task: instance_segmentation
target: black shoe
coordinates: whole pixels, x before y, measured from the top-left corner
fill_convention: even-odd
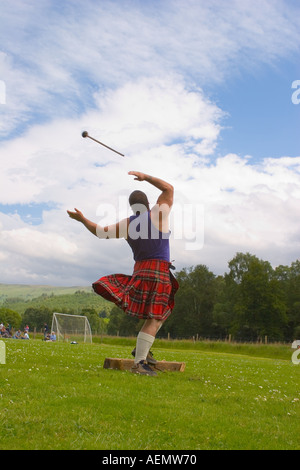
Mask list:
[[[147,356],[146,361],[146,362],[151,365],[154,365],[158,362],[154,359],[153,354],[150,350]],[[134,358],[136,353],[136,348],[134,348],[134,349],[131,353]]]
[[[143,360],[138,363],[133,365],[131,369],[131,372],[136,374],[152,376],[157,376],[157,373],[151,369],[151,367]]]

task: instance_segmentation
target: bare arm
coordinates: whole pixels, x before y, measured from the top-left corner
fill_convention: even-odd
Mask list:
[[[75,208],[75,212],[67,210],[67,212],[71,218],[80,222],[94,235],[101,239],[118,238],[127,238],[128,228],[128,219],[125,219],[115,224],[108,226],[103,227],[89,220],[84,216],[82,212]]]
[[[74,212],[67,210],[69,217],[82,223],[93,235],[97,236],[97,224],[85,218],[82,212],[75,208],[75,212]]]
[[[171,208],[173,204],[174,189],[172,185],[163,180],[156,177],[145,174],[140,172],[135,171],[131,171],[127,174],[135,176],[135,180],[141,181],[145,181],[151,184],[157,188],[161,191],[161,193],[157,200],[157,204],[161,205],[162,204],[167,204]]]
[[[151,219],[155,227],[159,229],[161,232],[168,233],[169,231],[169,215],[173,204],[174,190],[173,186],[165,181],[155,177],[142,173],[135,171],[130,171],[129,174],[135,176],[135,180],[141,181],[145,181],[151,184],[160,190],[161,192],[154,207],[151,210]]]

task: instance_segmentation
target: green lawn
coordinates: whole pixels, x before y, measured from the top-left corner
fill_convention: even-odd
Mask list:
[[[232,353],[198,350],[154,348],[155,358],[187,362],[185,372],[161,373],[156,377],[139,376],[126,372],[102,369],[105,357],[130,357],[131,345],[96,344],[84,345],[45,343],[40,340],[30,341],[6,340],[6,364],[0,365],[0,449],[91,449],[114,450],[177,450],[228,449],[300,449],[299,433],[300,429],[300,365],[293,365],[290,359],[272,359]]]

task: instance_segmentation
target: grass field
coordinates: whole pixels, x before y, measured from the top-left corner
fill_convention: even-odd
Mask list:
[[[228,352],[211,350],[179,349],[163,348],[164,343],[158,341],[154,348],[155,358],[187,362],[185,372],[161,373],[156,377],[137,376],[128,372],[102,369],[105,357],[130,357],[133,339],[126,344],[65,344],[45,343],[40,340],[6,340],[6,364],[0,365],[0,449],[59,449],[144,450],[275,449],[300,450],[300,365],[292,364],[290,358],[284,359],[247,355],[248,349]]]

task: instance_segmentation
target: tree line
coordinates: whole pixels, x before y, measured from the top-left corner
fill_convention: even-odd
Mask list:
[[[221,339],[231,338],[238,341],[253,341],[264,340],[266,336],[269,341],[282,341],[289,342],[300,338],[300,261],[295,261],[289,266],[280,266],[273,268],[269,262],[249,253],[238,253],[228,264],[228,272],[223,275],[216,275],[205,265],[197,265],[177,272],[176,277],[180,286],[175,298],[175,306],[172,314],[167,320],[159,332],[158,337],[187,338],[196,337],[200,338]],[[78,308],[78,302],[81,292],[72,295],[76,308],[59,308],[59,304],[54,310],[44,305],[36,307],[29,306],[22,315],[7,308],[0,308],[0,321],[12,323],[16,329],[27,324],[32,328],[40,329],[46,323],[51,326],[53,311],[86,315],[90,323],[93,334],[104,334],[126,336],[135,336],[140,329],[142,322],[125,315],[123,311],[113,305],[110,311],[106,308],[98,309],[92,306]],[[85,299],[96,294],[85,294]]]
[[[284,341],[289,342],[300,337],[300,261],[293,262],[290,266],[280,266],[273,268],[269,262],[260,259],[256,256],[249,253],[238,253],[228,264],[229,272],[221,276],[217,276],[204,265],[198,265],[179,271],[176,276],[180,286],[175,298],[175,306],[172,314],[160,330],[158,336],[163,337],[169,335],[173,338],[189,338],[194,337],[216,339],[226,339],[230,337],[238,341],[249,341],[254,342],[268,338],[268,341]],[[112,309],[108,326],[108,333],[124,335],[136,334],[141,325],[132,319],[124,318],[123,314],[116,308]]]

